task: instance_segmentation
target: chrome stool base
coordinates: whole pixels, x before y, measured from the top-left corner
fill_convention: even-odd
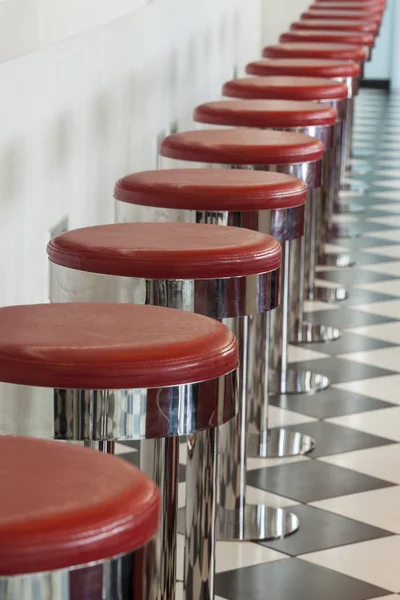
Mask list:
[[[364,181],[355,180],[351,179],[344,180],[340,185],[339,196],[341,196],[342,192],[356,194],[363,194],[367,192],[370,186]]]
[[[346,288],[342,287],[323,287],[318,285],[308,292],[307,296],[307,300],[316,300],[329,303],[342,301],[348,298],[348,292]]]
[[[357,263],[351,256],[347,254],[331,253],[325,253],[320,255],[318,259],[318,266],[332,266],[342,268],[353,266]]]
[[[333,214],[360,214],[365,212],[365,208],[361,205],[352,203],[344,202],[339,202],[334,204],[333,210]]]
[[[256,504],[254,505],[246,505],[243,509],[234,511],[219,507],[217,512],[216,535],[217,539],[226,541],[245,540],[270,540],[284,538],[296,532],[299,528],[299,520],[297,516],[287,510],[269,507],[265,505]]]
[[[278,381],[275,373],[271,373],[269,381],[269,395],[278,395],[285,394],[289,395],[294,394],[301,394],[305,393],[310,394],[316,393],[325,389],[331,384],[327,376],[306,370],[302,371],[299,370],[294,367],[289,367],[286,373],[286,377],[284,381]]]
[[[328,242],[334,239],[347,238],[353,238],[360,237],[362,232],[358,229],[356,229],[349,225],[350,226],[334,224],[329,228],[328,237]]]
[[[299,528],[300,523],[298,517],[287,510],[279,508],[273,508],[265,505],[257,504],[246,504],[243,509],[231,510],[219,506],[217,510],[216,524],[215,531],[216,539],[222,541],[264,541],[284,538],[296,532]],[[184,533],[185,513],[185,509],[181,508],[178,514],[178,529],[179,533]]]
[[[281,458],[306,454],[315,448],[315,440],[309,436],[301,433],[283,429],[274,429],[269,429],[266,436],[261,433],[249,433],[247,437],[247,456],[253,458]]]
[[[302,343],[306,344],[309,343],[321,343],[333,341],[339,339],[341,336],[341,330],[332,326],[307,322],[302,322],[300,332],[299,330],[297,339],[290,342],[295,344]]]

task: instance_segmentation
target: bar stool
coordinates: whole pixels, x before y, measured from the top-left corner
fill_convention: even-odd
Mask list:
[[[245,498],[247,453],[246,448],[246,436],[248,428],[249,396],[260,411],[264,406],[264,398],[267,394],[269,312],[277,306],[279,297],[278,287],[281,250],[279,243],[271,237],[259,232],[208,224],[155,222],[149,223],[124,223],[79,229],[65,233],[53,239],[47,248],[51,264],[51,301],[56,302],[72,299],[103,300],[156,304],[200,313],[227,322],[234,331],[239,341],[239,414],[231,423],[221,429],[219,451],[220,457],[219,508],[217,520],[217,536],[224,539],[269,539],[291,533],[299,527],[295,515],[261,505],[248,505]],[[314,441],[307,436],[291,435],[292,442],[300,443],[300,450],[293,446],[293,453],[305,452],[314,448]],[[190,492],[195,481],[188,481],[187,488]],[[289,432],[282,431],[281,438],[288,439]],[[187,503],[194,503],[188,492]]]
[[[236,415],[236,369],[238,362],[237,344],[233,333],[223,324],[200,315],[160,307],[116,304],[65,303],[6,307],[0,309],[0,364],[2,433],[22,434],[79,442],[111,454],[116,440],[157,440],[148,450],[144,444],[142,459],[144,469],[159,486],[161,494],[161,521],[154,551],[154,575],[147,599],[175,598],[177,497],[180,435],[191,435],[191,454],[187,464],[187,479],[191,484],[192,504],[188,505],[186,527],[186,599],[211,598],[214,578],[214,530],[217,427]]]
[[[263,48],[263,56],[267,58],[308,59],[312,58],[352,60],[360,65],[361,73],[367,56],[367,52],[365,48],[354,46],[344,46],[340,44],[316,43],[295,43],[280,44]],[[341,195],[352,194],[361,194],[365,193],[366,189],[365,183],[355,182],[347,179],[346,169],[350,159],[352,137],[351,137],[354,107],[351,99],[348,103],[348,109],[346,113],[346,118],[343,122],[342,140],[341,177]],[[332,234],[336,237],[354,237],[361,234],[359,230],[345,227],[343,229],[338,226]],[[361,207],[352,205],[351,207],[341,206],[340,201],[337,205],[339,213],[344,211],[348,208],[353,212],[360,212]],[[347,48],[344,52],[342,48]]]
[[[0,599],[71,600],[84,600],[88,598],[101,598],[105,600],[146,600],[154,583],[154,550],[152,542],[158,528],[160,505],[159,493],[155,484],[143,473],[120,459],[90,450],[54,442],[8,436],[0,436],[0,470],[3,482],[0,498]]]
[[[323,144],[318,140],[302,134],[277,131],[263,131],[254,129],[218,130],[191,131],[169,136],[163,140],[160,146],[161,155],[172,160],[170,165],[166,162],[165,167],[171,166],[178,161],[187,166],[187,161],[200,163],[217,168],[234,168],[278,172],[293,174],[307,183],[309,194],[321,186],[321,161],[323,154]],[[298,331],[302,329],[304,306],[304,284],[305,246],[304,236],[293,241],[287,260],[291,271],[289,318],[286,324],[288,339],[295,339]],[[307,372],[306,379],[298,372],[294,381],[285,374],[286,379],[271,382],[271,392],[280,393],[307,393],[324,388],[329,384],[328,380],[319,374],[315,376]]]
[[[233,169],[229,173],[229,177],[220,169],[176,169],[136,173],[122,178],[115,184],[114,195],[116,202],[116,219],[120,222],[130,222],[144,218],[156,221],[161,218],[169,222],[179,221],[220,224],[218,226],[234,225],[270,234],[282,244],[284,265],[292,241],[303,234],[306,185],[295,178],[284,174]],[[273,323],[269,332],[269,341],[263,341],[262,332],[268,333],[265,327],[258,327],[256,352],[250,348],[249,355],[254,366],[248,371],[255,374],[256,382],[248,387],[247,435],[247,451],[249,456],[271,457],[306,453],[310,440],[296,432],[293,436],[286,430],[268,428],[268,382],[263,375],[263,362],[258,358],[267,356],[269,373],[274,372],[278,381],[299,381],[299,373],[288,366],[288,316],[290,284],[287,274],[281,280],[279,305],[272,313]],[[314,374],[309,373],[303,378],[307,383]],[[258,317],[251,317],[252,323]]]
[[[307,218],[306,237],[317,251],[311,254],[316,264],[317,254],[321,257],[321,262],[337,262],[337,256],[325,254],[324,243],[328,238],[337,236],[337,228],[332,219],[336,199],[339,193],[342,152],[342,138],[341,134],[346,117],[347,103],[347,90],[346,86],[331,79],[291,76],[267,76],[242,78],[226,82],[223,87],[223,94],[228,97],[246,99],[245,103],[237,104],[235,109],[228,104],[222,110],[213,105],[212,119],[215,124],[232,124],[235,117],[237,122],[246,120],[249,126],[255,126],[255,121],[271,127],[278,122],[273,112],[279,111],[280,104],[284,105],[286,100],[296,100],[299,108],[292,110],[295,116],[296,123],[290,124],[289,106],[287,112],[286,130],[299,131],[322,140],[325,147],[323,165],[325,173],[323,178],[322,195],[323,210],[314,209],[316,219],[320,215],[318,226],[314,225],[312,218]],[[301,105],[305,100],[321,101],[335,109],[338,121],[335,130],[330,122],[316,124],[317,113],[307,113],[301,109]],[[318,287],[315,291],[312,279],[307,287],[307,299],[318,299],[324,301],[344,300],[348,295],[344,288],[337,289]],[[265,107],[266,114],[262,115],[262,104],[252,111],[253,115],[250,119],[250,109],[245,107],[249,99],[260,99],[264,100],[279,99],[279,106],[276,101],[268,112]],[[198,120],[210,121],[209,110],[203,108],[204,116],[194,117]],[[338,264],[349,265],[347,256]],[[283,129],[284,117],[280,116],[280,122]],[[315,263],[310,272],[312,278],[315,268]],[[321,203],[314,197],[311,202]],[[241,116],[237,118],[237,112],[244,112]],[[317,111],[317,105],[313,104],[314,110]],[[215,114],[218,110],[218,118]]]
[[[376,37],[379,29],[379,24],[365,20],[351,19],[353,20],[347,19],[342,20],[338,19],[302,19],[291,24],[291,30],[306,30],[310,31],[314,30],[359,32],[370,33]]]
[[[337,60],[316,58],[312,59],[301,58],[283,58],[279,59],[265,58],[249,63],[246,67],[246,72],[251,75],[263,76],[282,75],[313,77],[324,77],[345,83],[348,91],[346,117],[346,131],[342,134],[347,138],[344,146],[346,155],[342,154],[341,162],[345,162],[346,170],[350,170],[350,156],[352,133],[352,122],[354,107],[354,97],[358,94],[361,71],[360,65],[346,60]],[[343,204],[339,197],[334,206],[334,212],[361,212],[362,206]],[[299,25],[304,22],[292,23],[292,27]],[[341,188],[340,195],[346,193]]]

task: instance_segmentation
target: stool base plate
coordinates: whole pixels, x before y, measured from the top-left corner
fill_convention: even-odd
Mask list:
[[[342,268],[353,266],[357,263],[351,256],[347,254],[333,253],[325,253],[320,255],[318,259],[318,266],[332,266]]]
[[[286,379],[283,381],[278,381],[274,373],[270,373],[269,386],[269,395],[278,395],[285,394],[289,395],[294,394],[311,394],[316,393],[329,387],[330,383],[329,379],[324,375],[305,370],[301,371],[291,366],[286,370]]]
[[[328,242],[335,239],[344,238],[355,238],[361,236],[361,230],[353,228],[352,226],[334,224],[330,227],[328,235]]]
[[[333,341],[339,339],[341,336],[341,330],[332,326],[307,322],[303,322],[299,331],[298,332],[298,336],[296,340],[290,340],[290,343],[296,344],[303,343],[301,344],[314,343],[324,343]]]
[[[257,504],[246,504],[244,509],[230,510],[218,506],[217,510],[216,527],[216,539],[223,541],[238,541],[242,540],[255,541],[281,539],[286,537],[296,532],[299,528],[299,521],[298,517],[286,509],[274,508],[265,505]],[[178,510],[178,533],[185,534],[185,509],[183,508]]]
[[[369,188],[368,184],[363,181],[348,179],[341,182],[339,195],[341,196],[343,192],[351,193],[356,194],[364,194]]]
[[[333,209],[333,213],[336,214],[360,214],[365,212],[365,208],[362,205],[345,202],[339,202],[334,204]]]
[[[329,303],[342,301],[348,298],[348,292],[346,288],[342,287],[325,287],[317,285],[306,294],[308,300],[320,301]]]
[[[301,433],[283,429],[269,429],[266,435],[259,433],[247,433],[247,456],[254,458],[274,458],[294,456],[306,454],[315,448],[315,440],[309,436]]]

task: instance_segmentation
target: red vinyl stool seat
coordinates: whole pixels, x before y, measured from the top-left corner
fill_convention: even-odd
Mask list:
[[[327,31],[322,29],[313,31],[301,30],[294,30],[281,34],[279,40],[280,43],[303,42],[330,43],[335,43],[369,47],[372,48],[375,42],[375,38],[374,34],[357,31],[347,32],[349,31]]]
[[[362,2],[349,2],[345,4],[339,1],[334,0],[329,2],[327,1],[322,4],[318,1],[309,6],[309,10],[318,10],[320,9],[332,11],[357,11],[361,10],[363,12],[381,15],[384,10],[384,6],[382,3],[369,0]]]
[[[152,564],[142,563],[140,568],[148,583],[133,595],[125,591],[122,596],[113,589],[101,596],[106,600],[148,600],[156,590],[166,590],[166,597],[175,599],[176,571],[176,524],[179,454],[179,435],[191,434],[193,438],[201,432],[216,432],[218,426],[232,419],[237,412],[236,395],[237,342],[231,330],[221,323],[198,314],[155,306],[86,302],[0,307],[0,377],[2,393],[0,405],[3,416],[16,404],[19,414],[29,421],[37,411],[43,417],[54,412],[52,436],[58,440],[77,441],[113,454],[115,440],[144,439],[148,441],[157,438],[158,454],[141,452],[141,466],[161,487],[161,524]],[[212,502],[214,492],[209,480],[213,475],[213,459],[209,458],[199,439],[194,455],[200,452],[204,463],[203,484],[194,493],[196,501]],[[84,460],[74,458],[74,446],[60,444],[60,452],[71,452],[71,466],[81,471],[82,486],[89,486],[91,473],[102,456],[88,458],[94,468],[84,471]],[[196,538],[199,550],[206,552],[213,540],[201,536],[202,521],[187,527],[187,536]],[[53,468],[52,486],[60,480],[58,488],[74,505],[61,469]],[[114,478],[108,479],[107,466],[100,487],[90,486],[92,498],[101,498],[101,489],[112,489]],[[108,498],[117,519],[127,501],[121,487],[120,497]],[[115,538],[128,536],[133,540],[133,529],[124,533],[130,522],[127,518],[114,533]],[[15,433],[6,417],[2,422],[2,432]],[[193,470],[197,476],[198,466],[187,463],[187,478]],[[96,515],[95,509],[92,516],[82,515],[88,528]],[[84,600],[87,596],[70,595],[66,600]],[[29,434],[39,437],[33,425]],[[105,545],[106,527],[101,531]],[[101,537],[97,536],[98,547],[102,547]],[[124,471],[124,479],[128,485],[128,474]],[[79,551],[85,546],[80,538]],[[140,518],[146,517],[143,506]],[[133,525],[139,527],[139,516]],[[120,543],[121,553],[127,547]]]
[[[190,131],[179,133],[169,136],[162,141],[161,148],[161,154],[168,158],[185,161],[223,164],[244,165],[279,165],[289,163],[313,162],[321,160],[324,148],[321,142],[305,135],[278,131],[265,131],[245,129],[237,130],[216,130]]]
[[[31,598],[46,599],[51,580],[61,588],[70,588],[69,595],[62,598],[81,599],[86,598],[84,590],[90,585],[92,596],[116,598],[122,583],[122,570],[129,579],[129,598],[148,598],[145,564],[151,565],[153,561],[153,550],[150,544],[158,529],[160,502],[158,488],[143,472],[118,458],[75,446],[23,437],[0,436],[0,470],[3,479],[2,492],[0,496],[0,587],[7,598]],[[45,342],[38,345],[44,350]],[[56,593],[56,585],[51,590]],[[28,306],[27,313],[32,314]]]
[[[379,24],[365,20],[353,19],[345,19],[341,20],[337,19],[302,19],[291,24],[291,30],[313,30],[336,31],[359,32],[369,33],[375,36],[378,34]]]
[[[379,13],[372,13],[365,10],[347,10],[344,8],[341,10],[330,10],[321,5],[321,8],[310,9],[301,14],[301,19],[314,19],[323,20],[327,19],[342,20],[359,20],[368,21],[380,25],[383,16]]]
[[[349,78],[355,79],[359,78],[361,71],[360,65],[352,61],[315,58],[264,58],[250,63],[246,66],[246,72],[251,75],[262,76],[293,76],[329,78],[341,80],[345,80]]]
[[[308,101],[317,101],[322,102],[327,101],[338,101],[347,99],[348,91],[345,84],[331,79],[307,77],[282,75],[277,76],[248,77],[231,80],[227,82],[223,85],[223,95],[229,97],[248,99],[264,99]]]
[[[263,56],[267,58],[312,58],[339,59],[350,60],[361,63],[365,61],[368,55],[367,50],[362,47],[342,44],[322,43],[290,42],[292,43],[279,44],[268,46],[263,49]]]
[[[267,128],[297,128],[327,126],[335,124],[337,117],[337,111],[328,105],[311,102],[291,100],[264,100],[260,99],[240,100],[210,102],[199,106],[194,110],[194,118],[196,122],[228,126]],[[249,81],[257,81],[262,78],[249,78]]]

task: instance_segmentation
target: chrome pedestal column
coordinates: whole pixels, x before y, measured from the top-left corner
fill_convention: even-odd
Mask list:
[[[160,487],[162,513],[159,530],[152,549],[152,561],[142,562],[139,569],[146,584],[140,593],[127,588],[130,593],[117,595],[122,580],[117,577],[110,582],[110,593],[91,596],[89,592],[81,598],[125,599],[152,600],[175,599],[177,499],[179,463],[179,435],[209,436],[209,448],[202,458],[204,467],[200,470],[195,462],[189,461],[187,467],[188,480],[196,483],[190,490],[191,497],[200,494],[194,501],[196,505],[205,504],[215,511],[216,439],[218,426],[233,418],[237,411],[237,391],[236,370],[216,379],[164,388],[118,390],[85,390],[38,388],[0,383],[0,403],[12,403],[17,410],[2,422],[2,433],[34,436],[79,443],[104,451],[113,452],[115,441],[144,440],[141,455],[141,464]],[[215,553],[212,552],[214,527],[213,518],[200,520],[192,515],[186,526],[186,561],[185,598],[189,600],[213,600],[213,590]],[[27,407],[37,407],[39,414],[46,414],[46,427],[37,427],[34,417],[29,415],[22,422],[18,415],[26,413]],[[192,560],[188,549],[195,547],[202,560]],[[76,600],[80,595],[65,596],[65,600]],[[202,596],[197,593],[199,589],[203,590]],[[124,583],[129,587],[129,580]]]

